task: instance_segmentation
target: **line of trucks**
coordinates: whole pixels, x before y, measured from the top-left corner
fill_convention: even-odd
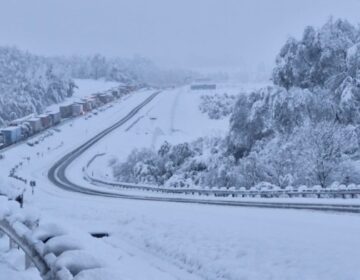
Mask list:
[[[101,93],[95,93],[83,98],[78,101],[60,105],[57,111],[48,111],[43,114],[35,116],[31,116],[15,120],[10,123],[8,127],[2,128],[0,131],[0,149],[7,147],[18,142],[26,139],[46,129],[57,125],[66,119],[79,116],[91,111],[116,99],[137,89],[137,86],[123,85],[111,89]]]

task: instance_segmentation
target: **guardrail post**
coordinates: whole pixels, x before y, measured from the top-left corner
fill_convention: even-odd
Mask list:
[[[25,268],[26,270],[31,267],[33,263],[32,262],[30,258],[26,253],[25,255]]]
[[[16,248],[18,248],[16,243],[9,237],[9,250]]]

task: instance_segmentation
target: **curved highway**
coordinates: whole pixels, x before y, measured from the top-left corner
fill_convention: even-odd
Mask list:
[[[106,195],[106,192],[96,191],[77,185],[69,181],[66,176],[66,168],[79,156],[96,143],[101,139],[110,133],[117,128],[123,125],[138,113],[142,108],[153,100],[161,91],[157,91],[152,94],[142,102],[134,108],[124,117],[114,124],[107,128],[78,147],[74,150],[64,156],[59,160],[49,169],[48,173],[48,177],[51,182],[57,186],[65,190],[78,192],[95,195]]]
[[[111,126],[101,132],[83,144],[61,158],[52,166],[48,172],[48,177],[51,182],[58,187],[65,190],[90,195],[128,199],[171,202],[184,203],[192,203],[213,205],[232,206],[254,207],[269,208],[301,209],[308,210],[329,211],[355,213],[360,213],[360,205],[338,204],[306,203],[274,202],[259,202],[232,200],[217,200],[193,198],[165,197],[159,197],[147,195],[131,195],[116,193],[104,190],[96,189],[90,189],[85,186],[78,185],[70,181],[66,176],[66,168],[78,157],[93,145],[114,130],[123,125],[133,117],[145,106],[153,100],[160,92],[160,91],[155,92],[134,108],[123,118]]]

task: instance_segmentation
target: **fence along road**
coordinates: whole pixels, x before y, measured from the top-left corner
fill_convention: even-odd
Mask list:
[[[43,280],[65,280],[88,279],[95,279],[90,277],[84,278],[86,276],[100,270],[105,270],[110,274],[112,272],[102,265],[101,261],[86,250],[86,246],[77,242],[76,244],[72,241],[78,237],[70,233],[64,228],[56,224],[42,224],[37,216],[30,215],[14,201],[10,201],[4,196],[0,196],[0,232],[6,235],[9,239],[9,249],[17,248],[22,250],[25,254],[25,269],[28,269],[33,263],[38,270],[40,275]],[[89,236],[86,232],[83,236]]]
[[[14,229],[7,220],[0,220],[0,230],[4,233],[14,242],[21,248],[26,255],[26,257],[30,259],[40,273],[40,275],[47,275],[51,269],[42,256],[37,252],[33,246],[28,243],[26,239],[22,238]]]
[[[65,190],[90,195],[108,197],[112,197],[128,199],[154,201],[203,204],[211,205],[234,206],[270,208],[295,209],[344,212],[355,213],[360,213],[360,205],[339,204],[307,203],[277,202],[244,201],[234,200],[207,199],[191,198],[167,197],[161,197],[146,195],[136,195],[124,194],[98,189],[90,189],[84,186],[79,185],[72,182],[66,177],[66,169],[73,161],[93,145],[99,141],[114,130],[120,127],[132,118],[144,107],[154,99],[161,91],[156,91],[134,108],[123,118],[98,134],[83,144],[67,154],[55,163],[48,171],[48,177],[51,182],[58,187]],[[93,182],[96,183],[102,183],[107,184],[104,182]],[[135,189],[138,186],[134,185]]]

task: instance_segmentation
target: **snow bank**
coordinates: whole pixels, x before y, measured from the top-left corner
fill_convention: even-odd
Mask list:
[[[73,278],[73,276],[70,271],[65,268],[63,268],[59,270],[56,274],[56,279],[63,280],[72,280]]]
[[[50,239],[45,245],[44,252],[44,254],[52,253],[58,256],[64,252],[70,250],[74,250],[83,249],[83,247],[81,244],[80,240],[77,239],[70,235],[61,235],[63,236],[58,236]]]
[[[100,261],[99,261],[94,257],[85,251],[83,250],[74,250],[70,251],[67,251],[61,254],[55,263],[55,268],[59,270],[65,267],[66,268],[74,275],[76,275],[83,270],[89,269],[100,268],[102,267],[102,265]]]
[[[0,177],[0,194],[4,195],[12,199],[15,199],[19,194],[23,193],[25,188],[23,183],[13,179],[6,177]]]
[[[41,224],[41,226],[36,229],[33,233],[33,238],[34,238],[38,240],[45,241],[50,238],[57,236],[59,236],[64,235],[68,233],[64,228],[56,224],[49,223],[47,224]]]

